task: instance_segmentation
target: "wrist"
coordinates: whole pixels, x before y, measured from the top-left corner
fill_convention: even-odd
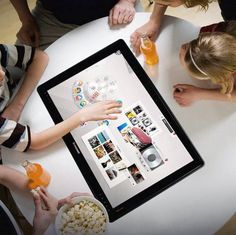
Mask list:
[[[159,7],[157,8],[162,8],[166,9],[167,7],[167,5],[162,4],[155,1],[155,6]]]
[[[220,91],[213,89],[197,88],[197,90],[195,92],[195,96],[197,100],[211,100],[212,96],[213,95],[215,95],[213,94],[217,92],[218,94],[219,92]]]
[[[155,3],[154,8],[150,17],[150,19],[157,20],[155,21],[161,22],[162,19],[164,15],[167,8],[167,6],[165,5]]]
[[[19,16],[19,18],[22,24],[26,24],[33,21],[34,23],[35,20],[31,13],[29,12],[28,14],[21,16]]]
[[[85,109],[87,108],[85,108],[79,111],[75,114],[75,118],[77,121],[77,126],[81,126],[84,125],[85,122],[90,121],[86,114]]]
[[[161,21],[157,20],[156,18],[151,16],[148,22],[148,23],[152,28],[156,28],[158,30],[159,29],[161,25]]]
[[[24,104],[27,102],[23,102],[15,101],[15,98],[13,102],[9,104],[8,108],[14,109],[15,110],[19,112],[21,112],[23,110]]]
[[[33,227],[32,235],[44,235],[45,231],[46,230],[40,229]]]

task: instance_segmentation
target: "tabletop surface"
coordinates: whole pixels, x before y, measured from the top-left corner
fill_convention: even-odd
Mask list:
[[[160,63],[155,69],[151,69],[144,65],[142,56],[138,58],[153,82],[179,121],[205,162],[205,166],[131,212],[109,225],[108,234],[156,234],[207,235],[212,234],[222,226],[225,222],[236,210],[235,198],[236,192],[235,182],[236,174],[236,151],[233,144],[236,140],[236,136],[234,131],[236,116],[235,110],[236,104],[223,102],[209,101],[200,101],[187,108],[180,107],[173,98],[173,85],[177,83],[183,83],[199,85],[204,85],[191,79],[179,64],[178,54],[180,45],[197,37],[199,28],[183,20],[166,16],[164,22],[161,33],[156,43],[160,59]],[[110,29],[107,23],[107,18],[100,19],[75,29],[58,40],[46,50],[49,56],[49,64],[40,83],[42,83],[75,64],[102,48],[122,37],[129,46],[129,36],[134,30],[148,20],[149,13],[137,13],[133,22],[128,26]],[[62,198],[75,191],[80,192],[91,192],[64,142],[60,140],[55,144],[41,151],[29,151],[25,153],[19,153],[4,148],[2,152],[4,164],[23,172],[21,164],[25,159],[42,164],[52,174],[52,180],[48,189],[55,197]],[[51,118],[36,91],[34,91],[25,107],[20,121],[29,125],[34,132],[40,131],[54,124]],[[18,206],[28,221],[32,223],[34,211],[32,199],[26,195],[12,192],[14,198]],[[53,225],[48,229],[47,234],[53,234]]]

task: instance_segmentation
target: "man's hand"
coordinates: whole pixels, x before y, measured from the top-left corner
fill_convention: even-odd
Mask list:
[[[33,17],[31,17],[33,18],[27,21],[28,22],[24,22],[23,21],[22,26],[16,36],[18,36],[17,37],[21,43],[32,46],[37,47],[39,46],[40,38],[40,34],[38,25]]]
[[[121,0],[110,10],[109,17],[109,25],[111,26],[121,24],[125,24],[130,23],[133,19],[135,14],[135,10],[134,5],[135,1],[129,0]]]

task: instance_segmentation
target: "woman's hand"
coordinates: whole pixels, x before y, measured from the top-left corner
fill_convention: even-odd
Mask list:
[[[35,215],[33,221],[33,235],[43,235],[49,226],[54,220],[58,212],[57,209],[58,204],[58,200],[48,193],[46,189],[42,187],[39,188],[33,195],[35,207]]]
[[[114,100],[109,100],[107,101],[103,101],[89,105],[84,108],[78,112],[78,116],[79,115],[82,122],[92,121],[107,120],[113,120],[117,119],[117,115],[113,115],[115,114],[119,114],[122,112],[120,108],[121,108],[122,104],[121,102],[118,102]]]
[[[203,98],[201,94],[204,89],[196,87],[191,85],[183,84],[178,84],[174,86],[174,90],[173,94],[174,98],[179,105],[185,107],[189,106],[194,102]]]
[[[138,55],[140,54],[141,36],[145,34],[146,35],[153,41],[155,41],[159,33],[159,31],[160,25],[156,22],[158,21],[152,20],[150,19],[148,22],[139,28],[135,30],[135,31],[130,37],[131,46],[136,55]]]

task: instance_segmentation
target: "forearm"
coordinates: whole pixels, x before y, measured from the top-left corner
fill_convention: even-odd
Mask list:
[[[27,0],[10,0],[10,1],[15,9],[18,15],[21,22],[24,23],[22,22],[26,22],[33,17],[32,16],[32,15],[28,6]]]
[[[18,190],[22,191],[23,190],[27,190],[28,180],[28,178],[23,174],[13,169],[9,168],[5,166],[0,165],[0,184],[1,184],[12,190]]]
[[[150,20],[160,24],[161,25],[164,15],[165,12],[167,8],[167,6],[162,5],[155,2],[154,8],[150,17]]]
[[[30,149],[38,150],[46,147],[54,143],[71,131],[75,128],[77,127],[85,121],[81,117],[80,112],[77,112],[77,113],[73,115],[69,118],[62,122],[54,126],[39,133],[31,133],[31,142]]]
[[[108,120],[116,120],[117,116],[116,115],[121,113],[120,107],[121,109],[122,103],[115,101],[116,100],[111,101],[103,101],[92,104],[93,105],[88,105],[84,108],[80,110],[67,119],[60,123],[48,129],[37,134],[31,134],[31,142],[30,149],[40,149],[46,147],[55,142],[71,131],[76,128],[80,125],[85,122],[91,121]]]
[[[42,51],[36,49],[35,54],[33,60],[28,69],[25,75],[25,77],[19,90],[12,101],[9,105],[9,108],[13,107],[21,111],[23,108],[29,97],[37,85],[48,63],[48,58],[47,54]]]
[[[219,89],[201,89],[200,94],[201,99],[206,100],[216,100],[221,101],[236,102],[236,91],[234,90],[230,96],[220,93]]]

